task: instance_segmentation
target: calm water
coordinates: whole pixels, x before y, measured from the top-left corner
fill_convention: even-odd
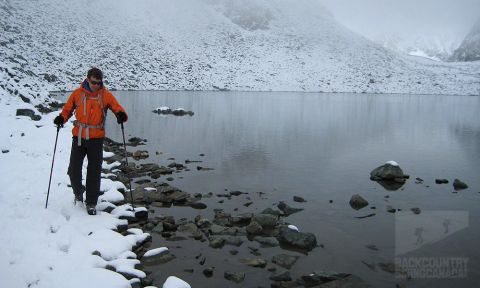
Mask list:
[[[480,277],[480,216],[480,98],[454,96],[369,95],[290,93],[183,92],[119,92],[114,93],[130,114],[126,129],[128,134],[148,139],[147,147],[151,156],[147,161],[167,165],[171,156],[181,163],[186,159],[204,161],[190,165],[191,171],[172,175],[176,178],[171,184],[191,193],[223,193],[225,189],[250,192],[219,204],[216,197],[202,201],[210,207],[202,211],[180,207],[157,209],[159,213],[192,219],[197,213],[213,219],[212,208],[223,208],[230,212],[258,212],[280,201],[306,209],[285,219],[303,231],[315,233],[319,243],[324,245],[303,256],[291,270],[293,278],[317,270],[331,270],[356,274],[375,287],[395,287],[396,282],[411,287],[476,287]],[[161,286],[166,276],[173,274],[185,279],[195,287],[270,287],[266,269],[246,267],[238,262],[239,258],[250,257],[247,246],[259,246],[252,242],[241,245],[238,256],[230,256],[231,246],[213,250],[205,243],[190,241],[166,242],[159,236],[153,240],[156,246],[169,246],[178,259],[156,268],[153,275]],[[396,259],[419,259],[419,257],[467,259],[467,277],[456,279],[417,279],[405,281],[379,268],[377,263],[394,263]],[[369,171],[389,160],[395,160],[411,177],[400,191],[388,191],[378,184],[369,180]],[[161,116],[150,111],[159,106],[180,107],[196,112],[193,117]],[[246,271],[246,281],[239,285],[223,280],[223,270]],[[351,196],[358,193],[369,201],[371,205],[356,212],[347,204]],[[121,131],[111,114],[106,133],[112,138],[121,141]],[[470,185],[469,189],[454,194],[451,183],[456,177]],[[278,248],[268,248],[261,251],[263,258],[270,260],[271,256],[285,251]],[[203,276],[202,269],[215,266],[215,277],[208,279]],[[434,178],[448,178],[449,185],[435,185]],[[386,212],[387,204],[403,210],[395,214]],[[195,257],[201,253],[208,258],[202,267]],[[196,171],[196,164],[216,169],[211,171]],[[293,203],[293,195],[301,196],[309,202]],[[248,196],[255,202],[248,208],[243,206]],[[415,216],[409,210],[415,206],[423,212]],[[354,218],[376,212],[373,217],[362,219]],[[367,249],[365,245],[376,245],[378,251]],[[265,192],[264,199],[259,198],[257,191]],[[423,178],[423,183],[415,183],[415,177]],[[182,272],[187,268],[194,268],[194,273]],[[370,268],[361,261],[378,266]]]

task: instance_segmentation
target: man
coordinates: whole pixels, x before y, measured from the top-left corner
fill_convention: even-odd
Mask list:
[[[86,188],[86,209],[89,215],[95,215],[97,202],[100,192],[101,171],[103,159],[103,143],[105,135],[105,121],[107,109],[111,109],[116,116],[119,124],[127,121],[128,117],[124,109],[117,101],[113,95],[103,85],[103,72],[97,68],[92,68],[87,73],[87,77],[80,86],[69,97],[60,115],[54,119],[54,124],[60,127],[75,113],[76,120],[73,122],[74,126],[72,132],[73,136],[68,173],[75,198],[75,202],[78,201],[83,202],[83,193]],[[85,156],[87,156],[88,162],[86,182],[86,187],[82,186],[82,167]]]

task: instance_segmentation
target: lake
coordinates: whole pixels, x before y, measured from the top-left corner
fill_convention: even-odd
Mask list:
[[[398,283],[407,287],[475,287],[480,279],[480,205],[480,98],[463,96],[339,94],[256,92],[115,91],[114,94],[130,115],[125,127],[127,134],[147,139],[147,145],[129,149],[150,151],[150,158],[139,162],[153,162],[165,166],[174,161],[182,163],[187,159],[203,162],[188,164],[190,171],[174,174],[170,184],[190,193],[217,194],[237,190],[250,193],[230,199],[215,197],[201,200],[209,207],[203,211],[187,207],[156,208],[156,215],[164,214],[191,220],[198,214],[213,220],[213,209],[220,208],[230,213],[258,212],[281,201],[304,210],[283,219],[305,232],[313,232],[321,245],[306,255],[295,251],[286,251],[278,247],[261,249],[261,257],[269,261],[273,255],[281,253],[302,256],[290,271],[293,278],[320,270],[352,273],[375,287],[394,287]],[[208,248],[208,242],[190,240],[167,242],[158,234],[153,233],[153,247],[167,246],[178,258],[165,264],[149,268],[157,286],[161,286],[166,276],[175,275],[187,281],[194,287],[270,287],[269,272],[265,269],[248,267],[237,260],[243,257],[254,257],[247,246],[257,247],[256,242],[248,242],[239,247],[226,246],[221,249]],[[400,189],[391,192],[369,179],[370,171],[390,160],[395,160],[410,178]],[[159,115],[151,112],[160,105],[194,111],[194,116]],[[226,270],[246,272],[245,282],[238,284],[225,280],[222,273]],[[107,136],[121,142],[121,131],[110,113],[107,125]],[[369,206],[357,211],[350,207],[349,200],[353,194],[359,194],[369,202]],[[407,281],[391,271],[395,262],[415,278]],[[451,183],[456,177],[469,185],[468,189],[455,192]],[[206,278],[202,273],[203,269],[214,266],[214,277]],[[293,201],[293,196],[302,196],[308,202],[298,203]],[[435,184],[437,178],[449,179],[449,184]],[[196,166],[214,168],[210,171],[196,170]],[[415,215],[410,208],[420,208],[421,214]],[[387,211],[388,206],[398,209],[395,214]],[[235,257],[228,252],[233,249],[240,251]],[[203,266],[198,263],[204,256],[207,260]],[[267,267],[277,267],[277,272],[283,271],[270,262]],[[372,217],[357,219],[373,213]]]

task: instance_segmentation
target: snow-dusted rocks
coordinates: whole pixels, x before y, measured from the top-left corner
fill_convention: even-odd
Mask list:
[[[186,282],[181,279],[174,276],[169,276],[163,285],[162,287],[165,288],[191,288],[191,286]]]

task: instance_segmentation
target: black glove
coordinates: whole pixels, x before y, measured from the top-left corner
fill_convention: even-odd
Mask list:
[[[122,111],[121,111],[116,114],[117,119],[117,123],[119,124],[123,123],[127,121],[127,117],[128,118],[126,113]]]
[[[63,127],[64,121],[63,117],[60,115],[56,117],[53,122],[54,122],[54,124],[58,127]]]

